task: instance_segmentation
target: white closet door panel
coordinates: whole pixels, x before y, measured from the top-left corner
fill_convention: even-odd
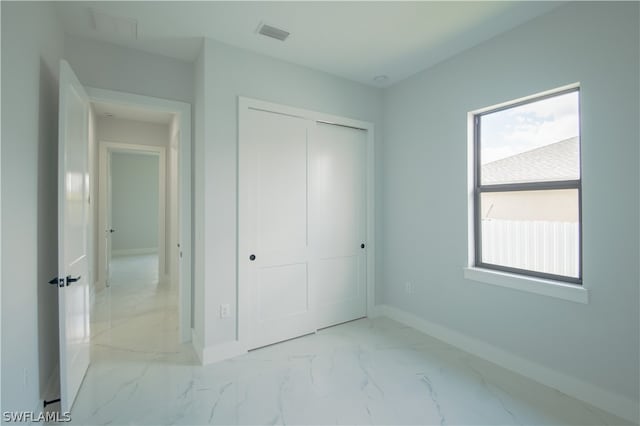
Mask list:
[[[314,302],[317,306],[317,328],[321,328],[366,316],[366,291],[365,284],[366,264],[363,256],[357,255],[328,259],[324,259],[311,263],[310,268],[311,283],[317,290],[314,294]]]
[[[249,348],[255,348],[316,331],[309,303],[310,298],[307,266],[308,258],[307,193],[307,125],[304,120],[293,117],[254,110],[250,110],[248,117],[249,168],[246,172],[249,179],[248,203],[249,209],[249,252],[245,260],[249,263],[249,287],[250,307],[249,330]],[[249,258],[250,254],[255,254],[255,261]]]
[[[259,232],[258,239],[259,248],[269,250],[280,250],[284,251],[306,249],[307,243],[307,158],[306,135],[303,129],[289,129],[283,126],[270,129],[261,137],[263,145],[259,150],[257,175],[259,220],[258,227]]]
[[[366,131],[341,126],[318,123],[313,130],[310,146],[310,180],[309,185],[310,207],[310,245],[312,249],[310,273],[314,297],[312,301],[313,310],[317,313],[316,326],[320,328],[361,317],[366,315],[366,209]]]
[[[306,313],[308,310],[308,285],[303,286],[298,284],[307,282],[307,264],[295,264],[264,268],[261,272],[257,285],[257,301],[258,299],[257,320],[261,323],[270,322],[274,320],[279,320],[283,317],[288,316],[294,316]]]
[[[311,174],[310,181],[311,213],[310,222],[314,228],[313,248],[321,256],[351,255],[359,252],[366,231],[365,210],[365,166],[366,132],[361,130],[319,123],[313,135],[311,147]]]

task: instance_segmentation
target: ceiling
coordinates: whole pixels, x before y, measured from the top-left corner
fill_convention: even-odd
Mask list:
[[[99,118],[116,119],[121,119],[159,124],[169,124],[173,117],[173,113],[155,111],[147,109],[139,108],[116,104],[97,102],[92,102],[94,112]]]
[[[286,2],[156,1],[126,2],[116,1],[94,2],[56,2],[58,15],[66,32],[72,35],[102,40],[187,61],[194,61],[198,55],[203,36],[231,45],[371,85],[385,87],[557,7],[563,2],[511,1],[431,1],[415,2],[381,1],[332,2],[326,1],[304,2]],[[137,39],[133,38],[129,29],[118,34],[95,30],[94,12],[137,21]],[[255,34],[260,22],[281,28],[292,34],[283,42]],[[387,75],[388,79],[375,81],[374,76]]]

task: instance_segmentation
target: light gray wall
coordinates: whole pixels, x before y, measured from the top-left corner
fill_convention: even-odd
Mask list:
[[[130,144],[155,146],[168,147],[170,139],[170,131],[169,124],[144,122],[119,118],[97,117],[97,122],[96,135],[99,142],[103,141]]]
[[[66,58],[82,83],[87,86],[187,102],[191,104],[193,97],[193,64],[163,56],[118,46],[113,44],[66,35],[64,41],[64,49]]]
[[[154,155],[114,152],[111,156],[112,201],[111,205],[112,225],[116,231],[112,237],[112,251],[114,255],[131,253],[131,250],[148,249],[158,249],[158,217],[159,187],[158,183],[159,163],[159,157]]]
[[[639,353],[639,142],[639,3],[585,3],[571,3],[461,54],[385,91],[384,197],[384,302],[561,372],[638,401]],[[462,271],[467,262],[467,112],[576,82],[581,82],[581,109],[583,188],[584,285],[590,290],[590,304],[584,305],[465,280]],[[404,293],[403,282],[414,282],[415,294]]]
[[[381,152],[382,132],[382,95],[380,90],[359,84],[327,74],[242,50],[205,39],[203,63],[196,64],[204,77],[197,89],[204,89],[204,103],[196,102],[196,119],[203,117],[204,129],[196,129],[195,163],[196,169],[196,196],[203,197],[203,208],[196,204],[196,214],[202,212],[203,217],[196,219],[196,251],[201,244],[204,248],[202,257],[196,257],[195,300],[203,300],[203,305],[196,305],[196,333],[202,335],[205,346],[236,340],[236,300],[237,284],[236,275],[237,159],[238,95],[369,121],[375,123],[376,151]],[[233,310],[229,318],[220,319],[217,314],[221,303],[229,303]]]
[[[46,283],[57,274],[57,157],[58,83],[59,61],[63,53],[63,34],[55,18],[55,11],[51,3],[24,3],[2,2],[2,131],[2,180],[1,197],[4,208],[2,218],[2,367],[2,410],[31,411],[41,406],[40,398],[48,381],[58,364],[57,288]]]

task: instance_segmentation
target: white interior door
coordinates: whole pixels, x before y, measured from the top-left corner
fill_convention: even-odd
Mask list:
[[[313,291],[312,308],[316,315],[316,327],[321,328],[366,316],[366,153],[367,131],[333,124],[317,123],[310,138],[309,217],[312,254],[309,266],[309,275]]]
[[[247,157],[241,172],[247,184],[246,217],[247,253],[241,253],[240,261],[248,263],[249,303],[249,348],[255,348],[312,332],[316,329],[310,303],[311,296],[309,283],[308,256],[307,178],[308,162],[307,122],[299,118],[250,109],[247,115],[245,149]]]
[[[82,86],[66,61],[61,61],[60,70],[59,121],[59,168],[58,197],[59,315],[59,332],[61,403],[61,412],[70,411],[83,379],[89,365],[89,346],[90,342],[89,313],[90,307],[88,273],[89,176],[88,169],[88,126],[89,100]]]

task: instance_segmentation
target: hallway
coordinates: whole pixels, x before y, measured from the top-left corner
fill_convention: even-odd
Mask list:
[[[111,263],[111,286],[98,293],[91,317],[92,353],[92,363],[107,353],[113,355],[113,352],[137,352],[148,355],[164,355],[173,354],[180,350],[178,331],[178,319],[177,290],[164,283],[158,284],[158,255],[144,255],[142,256],[132,256],[114,257]]]

